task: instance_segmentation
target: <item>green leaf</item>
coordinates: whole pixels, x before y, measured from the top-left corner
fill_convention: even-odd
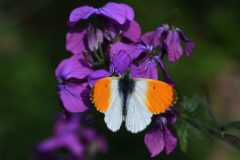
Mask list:
[[[206,112],[208,104],[207,105],[207,101],[206,98],[200,98],[196,96],[195,96],[192,98],[188,98],[184,96],[183,99],[182,103],[181,104],[185,113],[194,117],[199,116],[200,116]]]
[[[180,147],[183,152],[186,152],[187,151],[188,135],[188,122],[184,120],[180,120],[176,125],[176,130],[177,134]]]

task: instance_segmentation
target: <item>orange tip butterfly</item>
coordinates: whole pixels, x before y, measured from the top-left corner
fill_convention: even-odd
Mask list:
[[[156,80],[151,79],[139,78],[131,78],[129,72],[128,72],[119,77],[109,77],[103,78],[97,81],[94,85],[91,94],[91,98],[92,102],[99,111],[105,114],[104,120],[107,126],[111,131],[115,132],[119,130],[123,121],[125,121],[125,125],[127,130],[133,133],[137,133],[143,130],[150,124],[152,116],[153,115],[162,113],[176,102],[177,98],[175,89],[170,85],[164,82]]]

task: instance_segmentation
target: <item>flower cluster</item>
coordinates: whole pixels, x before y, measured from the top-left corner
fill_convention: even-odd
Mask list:
[[[87,127],[82,123],[88,121],[89,117],[83,115],[77,114],[72,114],[67,117],[63,117],[63,115],[59,115],[58,119],[57,120],[53,131],[53,135],[43,141],[38,145],[37,150],[39,154],[40,152],[40,157],[44,157],[41,159],[61,159],[56,157],[59,155],[57,155],[51,154],[55,151],[62,148],[67,149],[71,154],[67,157],[70,159],[78,159],[80,160],[88,158],[86,157],[91,157],[98,152],[104,153],[107,151],[108,147],[107,142],[105,137],[92,128]],[[48,157],[50,158],[45,158]]]
[[[142,34],[140,25],[134,19],[134,11],[129,5],[111,2],[100,8],[95,8],[91,6],[81,6],[73,10],[70,14],[68,23],[71,28],[66,37],[66,49],[72,53],[71,57],[63,60],[58,66],[55,72],[58,82],[58,91],[63,107],[70,112],[82,112],[87,110],[91,107],[90,98],[90,91],[97,79],[109,76],[119,76],[129,70],[133,78],[143,78],[158,79],[159,72],[163,74],[164,81],[175,87],[175,82],[171,79],[164,66],[163,60],[165,56],[169,62],[177,62],[183,55],[190,56],[194,45],[184,34],[179,28],[173,27],[166,24],[161,25],[156,29]],[[146,133],[144,141],[152,156],[157,156],[163,149],[168,154],[173,151],[176,146],[177,142],[175,137],[168,128],[170,124],[174,124],[176,120],[173,111],[169,110],[165,113],[156,117],[155,126],[153,129]],[[58,138],[62,136],[58,135],[51,140],[61,139],[61,142],[54,143],[50,141],[52,143],[47,142],[43,143],[44,148],[50,148],[59,143],[70,148],[73,154],[78,155],[82,150],[79,144],[79,148],[71,149],[73,140],[67,142],[66,138]],[[69,137],[75,139],[71,132]],[[181,45],[184,44],[184,49]]]

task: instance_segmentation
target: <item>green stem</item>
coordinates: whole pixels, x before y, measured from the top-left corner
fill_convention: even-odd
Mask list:
[[[95,49],[94,52],[93,52],[95,57],[96,57],[99,62],[102,62],[103,60],[98,54]]]
[[[240,150],[240,140],[237,136],[233,135],[230,134],[222,131],[219,128],[215,127],[210,127],[203,123],[186,115],[181,116],[185,119],[191,124],[195,127],[202,131],[206,132],[212,136],[224,141],[230,144],[236,148]]]

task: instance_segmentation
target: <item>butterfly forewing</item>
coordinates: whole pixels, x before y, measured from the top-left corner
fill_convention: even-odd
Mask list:
[[[97,81],[94,86],[92,90],[92,101],[95,106],[99,111],[104,113],[105,115],[104,119],[106,124],[107,124],[108,128],[114,132],[120,129],[123,120],[122,107],[122,99],[119,93],[118,84],[118,79],[120,78],[112,77],[106,77],[108,78],[103,78]]]
[[[147,83],[146,97],[147,97],[146,101],[146,105],[149,111],[154,114],[158,114],[164,112],[171,106],[176,102],[177,98],[175,89],[170,85],[164,82],[156,80],[148,79],[147,80],[146,79]]]

